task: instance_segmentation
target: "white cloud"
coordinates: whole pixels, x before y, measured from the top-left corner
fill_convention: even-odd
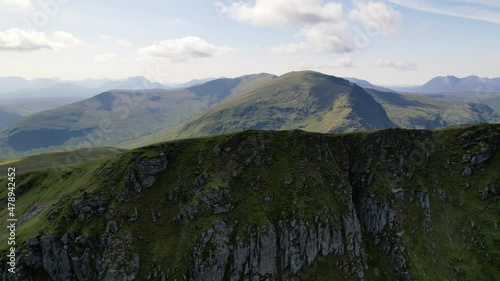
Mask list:
[[[327,22],[318,24],[305,26],[299,33],[306,38],[310,45],[312,50],[319,52],[334,53],[343,53],[352,51],[354,48],[351,31],[347,22],[330,23]]]
[[[57,31],[53,33],[53,43],[52,43],[54,48],[63,48],[67,47],[74,46],[81,44],[82,42],[72,34],[64,31]]]
[[[103,34],[103,35],[99,36],[102,41],[110,42],[117,45],[124,47],[129,47],[133,46],[132,42],[129,41],[129,40],[118,38],[116,38],[112,36]]]
[[[228,5],[223,4],[219,2],[217,5],[223,14],[239,21],[250,23],[254,25],[275,27],[299,24],[314,24],[327,21],[339,21],[343,16],[342,5],[334,2],[325,3],[321,0],[257,0],[252,5],[247,2],[239,2]]]
[[[334,62],[334,66],[337,67],[342,67],[346,68],[355,67],[355,65],[353,63],[351,58],[349,57],[343,57],[338,59]]]
[[[308,44],[304,42],[301,41],[301,42],[285,44],[280,45],[272,47],[271,50],[274,53],[282,53],[291,54],[308,49]]]
[[[378,59],[372,63],[372,66],[381,67],[388,67],[393,68],[397,70],[404,71],[412,71],[417,69],[417,64],[411,62],[400,60],[380,59]]]
[[[298,35],[304,38],[304,40],[299,42],[275,46],[270,50],[275,53],[295,53],[301,51],[311,51],[323,53],[347,53],[353,51],[355,47],[352,32],[347,22],[343,21],[341,22],[331,23],[327,22],[313,25],[307,25],[300,29]]]
[[[258,26],[280,27],[285,26],[298,26],[299,30],[297,34],[300,40],[293,43],[278,45],[271,48],[272,53],[293,53],[301,51],[311,51],[325,53],[346,53],[354,51],[357,47],[355,37],[359,29],[356,24],[364,25],[363,30],[367,30],[371,33],[367,36],[373,37],[379,35],[372,30],[376,28],[379,33],[386,35],[395,30],[401,15],[391,7],[381,2],[359,2],[350,13],[348,17],[344,16],[343,6],[339,3],[320,0],[256,0],[254,1],[241,1],[231,4],[224,4],[218,3],[219,10],[225,15],[236,20]]]
[[[28,30],[17,28],[12,28],[0,33],[0,51],[33,51],[43,49],[58,49],[73,46],[81,43],[82,42],[70,33],[62,31],[57,31],[52,33],[52,36],[49,36],[45,33],[32,30]]]
[[[428,0],[388,0],[392,3],[412,9],[431,13],[464,18],[471,19],[500,24],[500,3],[496,0],[452,0],[448,1]]]
[[[103,53],[103,54],[96,56],[94,60],[97,63],[105,63],[116,58],[117,56],[117,54],[113,53]]]
[[[28,0],[0,0],[0,4],[4,4],[13,8],[18,8],[27,9],[32,7],[32,5],[30,1]]]
[[[209,57],[227,54],[232,50],[230,47],[224,46],[215,46],[198,37],[192,36],[170,40],[164,40],[150,46],[139,49],[137,54],[144,56],[167,58],[175,62],[185,61],[189,59]]]
[[[364,24],[366,28],[374,29],[373,33],[382,33],[383,35],[387,35],[395,31],[399,22],[401,18],[401,14],[393,8],[390,7],[384,3],[378,2],[373,2],[364,2],[358,3],[355,9],[350,12],[349,17],[354,20]]]

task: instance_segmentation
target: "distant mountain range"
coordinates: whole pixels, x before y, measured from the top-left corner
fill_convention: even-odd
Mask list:
[[[78,102],[31,115],[17,122],[0,133],[0,157],[5,158],[28,155],[57,150],[88,146],[109,146],[132,147],[167,140],[234,132],[248,129],[275,130],[300,129],[317,132],[340,132],[361,131],[395,127],[425,129],[441,128],[449,125],[500,121],[498,116],[488,105],[435,99],[421,95],[406,95],[359,86],[345,79],[310,71],[290,72],[279,77],[269,74],[254,74],[231,79],[226,78],[218,79],[183,89],[112,90]]]
[[[390,89],[385,87],[374,85],[371,83],[369,81],[356,78],[349,77],[345,77],[343,78],[364,88],[366,88],[373,89],[381,91],[390,92],[396,92],[392,89]]]
[[[485,92],[500,93],[500,78],[483,78],[476,76],[468,76],[464,78],[459,78],[455,76],[440,76],[432,79],[423,85],[414,87],[393,87],[394,90],[416,93],[435,94],[461,94],[473,92]]]
[[[185,88],[207,82],[216,78],[196,79],[185,83],[171,84],[164,85],[157,82],[152,82],[142,76],[137,76],[121,80],[105,79],[89,79],[78,81],[63,81],[57,78],[53,79],[42,78],[42,79],[27,80],[21,77],[6,77],[0,78],[0,100],[5,99],[26,99],[52,97],[90,97],[109,90],[122,89],[130,90],[153,89],[172,89]]]
[[[476,76],[470,76],[463,78],[458,78],[454,76],[440,76],[432,79],[422,86],[404,87],[390,87],[390,88],[374,85],[368,81],[355,78],[344,78],[367,89],[373,89],[385,92],[393,92],[408,93],[423,94],[437,99],[460,102],[473,103],[482,103],[487,104],[500,114],[500,78],[483,78]]]
[[[0,77],[0,94],[5,93],[26,89],[38,89],[50,87],[63,82],[62,80],[55,78],[52,79],[48,78],[42,78],[30,80],[20,77]]]
[[[273,78],[271,74],[258,74],[229,79],[220,79],[184,89],[173,90],[163,89],[129,90],[111,90],[81,101],[31,115],[27,117],[0,133],[0,151],[5,155],[23,155],[68,148],[76,147],[80,145],[102,146],[117,145],[122,142],[128,141],[172,127],[202,111],[231,97],[236,96],[241,93]]]
[[[268,130],[277,130],[300,129],[322,133],[360,131],[395,127],[421,129],[435,129],[460,124],[487,122],[500,122],[499,116],[487,105],[450,100],[439,100],[421,95],[400,94],[392,91],[379,91],[384,87],[376,87],[366,81],[360,80],[362,85],[374,86],[364,88],[344,79],[315,72],[302,71],[288,73],[242,95],[237,99],[214,107],[173,128],[144,141],[140,144],[147,144],[172,139],[178,139],[240,131],[245,129]]]
[[[148,89],[180,89],[202,84],[213,80],[225,78],[216,78],[194,79],[185,83],[169,83],[163,84],[156,82],[152,82],[142,76],[138,76],[120,80],[112,79],[90,79],[70,81],[66,81],[56,78],[42,78],[30,80],[20,77],[0,77],[0,100],[5,99],[9,99],[55,97],[90,97],[108,90],[119,89],[133,90]],[[349,77],[343,78],[362,87],[388,92],[404,92],[434,95],[468,96],[474,93],[483,93],[488,92],[495,96],[500,96],[500,78],[483,78],[476,76],[468,76],[464,78],[459,78],[455,76],[440,76],[432,79],[423,85],[419,86],[405,87],[385,87],[373,84],[366,80]]]

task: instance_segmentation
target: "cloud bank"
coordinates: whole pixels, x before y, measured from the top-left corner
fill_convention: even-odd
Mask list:
[[[190,59],[212,57],[226,54],[232,50],[230,47],[224,46],[217,46],[209,43],[201,38],[192,36],[182,38],[169,40],[164,40],[149,46],[139,49],[138,54],[142,56],[150,57],[167,58],[174,62],[179,62],[186,61]]]
[[[54,32],[50,35],[45,33],[32,30],[28,30],[17,28],[13,28],[0,32],[0,51],[34,51],[44,49],[57,49],[64,48],[81,44],[81,41],[72,34],[64,31],[58,31]]]
[[[0,0],[0,4],[3,4],[10,7],[15,8],[27,9],[32,7],[32,5],[30,1],[28,0]]]
[[[386,67],[393,68],[400,71],[412,71],[417,69],[417,64],[410,62],[401,60],[397,60],[383,59],[379,58],[381,59],[378,59],[372,63],[372,66],[379,67]]]
[[[247,1],[228,4],[217,3],[217,7],[223,15],[235,20],[257,26],[283,27],[296,26],[300,28],[297,34],[302,40],[295,42],[282,44],[271,48],[272,52],[294,53],[301,51],[312,51],[326,53],[348,53],[362,47],[355,41],[356,31],[352,26],[359,25],[376,30],[382,35],[387,35],[396,30],[401,15],[385,3],[379,2],[358,2],[350,12],[346,13],[342,4],[334,2],[327,2],[320,0],[275,0],[271,1],[257,0],[251,3]]]

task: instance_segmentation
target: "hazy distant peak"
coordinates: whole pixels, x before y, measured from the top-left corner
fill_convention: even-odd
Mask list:
[[[459,78],[453,75],[449,75],[447,76],[440,76],[433,78],[423,85],[422,86],[398,88],[398,90],[419,93],[454,93],[467,92],[479,90],[496,91],[500,91],[500,78],[495,78],[491,79],[489,78],[479,77],[475,75],[470,75],[463,78]]]

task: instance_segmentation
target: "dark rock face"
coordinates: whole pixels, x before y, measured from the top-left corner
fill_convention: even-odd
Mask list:
[[[62,280],[66,281],[117,280],[135,280],[140,266],[140,259],[138,254],[134,254],[130,257],[126,255],[131,243],[130,237],[119,239],[113,236],[111,231],[107,231],[102,237],[100,241],[90,237],[76,233],[54,234],[38,238],[34,238],[28,241],[21,251],[17,267],[21,269],[17,275],[17,280],[24,281],[51,281]]]
[[[493,156],[494,152],[492,148],[491,148],[483,147],[480,152],[472,157],[470,161],[470,163],[474,166],[478,166],[483,164]]]
[[[108,204],[109,200],[106,196],[98,194],[90,194],[84,193],[80,201],[78,202],[74,202],[72,207],[74,214],[80,222],[87,221],[91,219],[95,214],[103,214]],[[48,216],[54,215],[53,213],[49,213]]]
[[[277,280],[278,272],[289,272],[297,275],[305,266],[309,266],[319,257],[348,254],[351,265],[345,268],[346,274],[355,276],[360,280],[364,280],[365,271],[368,267],[366,263],[366,250],[362,243],[363,238],[361,222],[357,219],[359,215],[352,203],[346,205],[347,211],[341,218],[323,221],[316,217],[314,221],[282,220],[275,225],[269,224],[257,229],[247,228],[247,239],[237,238],[235,244],[231,243],[235,228],[235,224],[219,221],[203,233],[192,253],[191,259],[193,264],[189,280],[223,280],[227,277],[231,280]],[[123,256],[130,241],[112,239],[114,230],[108,229],[100,243],[86,236],[77,236],[77,234],[51,235],[30,240],[23,252],[19,265],[27,269],[17,276],[19,280],[135,280],[140,263],[138,254],[126,260]],[[383,232],[395,223],[393,212],[388,206],[370,199],[364,199],[368,205],[363,207],[363,222],[372,235],[382,237],[387,240]],[[113,268],[112,261],[117,260],[117,256],[123,257],[118,268]],[[399,266],[404,270],[404,262]]]
[[[218,214],[227,213],[235,207],[230,203],[223,204],[225,203],[223,201],[227,199],[230,193],[230,189],[224,188],[226,189],[221,189],[201,195],[199,199],[200,204],[196,206],[183,208],[174,218],[173,221],[174,224],[182,224],[195,219],[208,210],[213,209],[213,214]]]
[[[135,165],[132,167],[126,180],[126,184],[132,186],[136,192],[140,192],[144,188],[148,188],[154,185],[156,181],[156,176],[163,172],[167,168],[168,162],[166,156],[163,154],[161,154],[151,158],[143,158],[139,156],[135,155]]]
[[[319,257],[326,257],[330,255],[341,256],[347,254],[349,263],[344,269],[346,275],[354,276],[359,280],[364,280],[365,270],[368,269],[366,248],[363,235],[363,224],[375,241],[382,244],[385,251],[392,257],[394,265],[402,280],[409,280],[405,259],[401,253],[401,248],[391,238],[392,232],[397,231],[396,211],[390,208],[390,203],[376,200],[371,197],[361,199],[361,211],[356,210],[353,203],[349,203],[345,206],[346,212],[336,220],[334,215],[330,221],[324,221],[317,217],[312,221],[288,220],[282,220],[275,224],[268,224],[257,229],[247,229],[246,239],[237,238],[233,245],[230,242],[235,226],[229,223],[219,221],[202,234],[200,241],[193,251],[192,258],[194,265],[192,272],[192,280],[238,280],[278,280],[278,272],[289,272],[290,276],[297,275],[305,266],[310,266]],[[401,238],[403,234],[399,232],[397,237]],[[208,252],[208,256],[204,257],[203,252]],[[358,216],[362,218],[362,222],[358,220]]]
[[[86,236],[77,236],[74,233],[61,235],[55,234],[38,238],[34,238],[28,241],[18,264],[23,269],[17,276],[17,280],[98,280],[99,271],[101,270],[100,257],[95,255],[96,243]]]
[[[417,192],[417,197],[419,201],[421,207],[426,209],[429,208],[430,204],[430,198],[428,193],[422,192]]]
[[[347,227],[342,231],[343,226],[320,222],[318,217],[315,222],[309,223],[295,220],[289,221],[279,221],[277,226],[269,224],[259,229],[247,229],[247,240],[237,239],[234,245],[228,246],[234,227],[223,222],[217,222],[214,226],[203,233],[200,243],[194,248],[193,255],[194,267],[192,271],[193,280],[223,280],[223,276],[228,276],[230,280],[276,280],[278,272],[289,271],[296,275],[303,267],[312,263],[318,255],[326,256],[331,254],[342,255],[345,247],[354,249],[360,245],[353,245],[358,242],[350,239],[359,234],[359,224],[349,221],[350,218],[346,218]],[[209,251],[208,257],[204,259],[202,253],[207,250],[208,244],[216,249]],[[363,267],[352,269],[362,275]],[[358,250],[357,255],[361,254]]]

